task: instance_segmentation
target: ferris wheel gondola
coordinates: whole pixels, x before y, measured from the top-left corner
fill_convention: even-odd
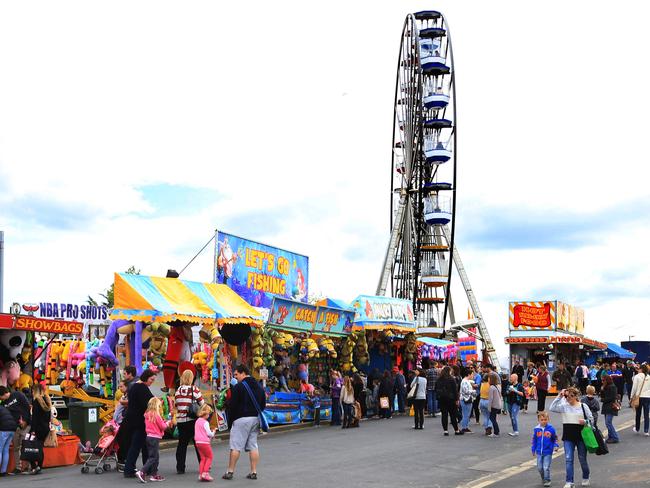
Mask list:
[[[451,41],[448,25],[442,13],[435,11],[424,11],[407,15],[403,28],[397,67],[394,113],[390,199],[391,238],[377,292],[411,300],[419,327],[441,332],[448,321],[454,322],[450,294],[455,226],[457,153],[456,148],[456,133],[455,74]]]

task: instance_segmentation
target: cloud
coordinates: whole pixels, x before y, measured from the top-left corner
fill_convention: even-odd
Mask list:
[[[458,239],[464,246],[485,249],[550,249],[569,250],[597,244],[604,238],[604,228],[614,232],[627,226],[650,223],[650,203],[646,199],[640,200],[636,199],[628,202],[619,203],[587,212],[577,212],[571,209],[560,210],[553,208],[545,210],[538,207],[522,206],[518,207],[497,205],[470,205],[459,213]]]
[[[145,216],[148,214],[151,216],[167,216],[189,214],[195,213],[200,210],[217,202],[221,197],[218,192],[212,189],[195,187],[183,185],[177,185],[169,183],[158,183],[160,184],[143,185],[135,188],[141,192],[143,198],[151,207],[150,212],[144,212]]]
[[[99,209],[87,205],[83,206],[76,203],[59,201],[36,195],[17,198],[4,204],[5,217],[17,224],[51,229],[61,231],[75,230],[89,227],[101,213]]]

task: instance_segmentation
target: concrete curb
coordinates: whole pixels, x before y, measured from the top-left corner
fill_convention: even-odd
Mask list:
[[[314,426],[313,422],[304,422],[306,423],[282,425],[271,427],[268,433],[261,434],[265,436],[312,428]],[[161,441],[160,446],[160,450],[167,450],[176,449],[178,442],[175,438]],[[229,432],[223,432],[215,435],[214,440],[220,442],[229,440]],[[321,422],[321,425],[328,425],[330,422]]]

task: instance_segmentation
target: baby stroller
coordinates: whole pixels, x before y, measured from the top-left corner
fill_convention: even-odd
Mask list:
[[[93,449],[91,454],[81,467],[81,472],[86,475],[93,466],[96,474],[101,474],[106,471],[113,470],[113,464],[117,467],[117,459],[118,445],[116,439],[120,426],[112,420],[104,425],[100,431],[101,436],[97,444]]]

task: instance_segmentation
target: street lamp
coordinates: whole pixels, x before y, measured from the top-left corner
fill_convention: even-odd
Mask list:
[[[631,342],[632,337],[635,337],[635,335],[629,335],[628,338],[628,342]]]

